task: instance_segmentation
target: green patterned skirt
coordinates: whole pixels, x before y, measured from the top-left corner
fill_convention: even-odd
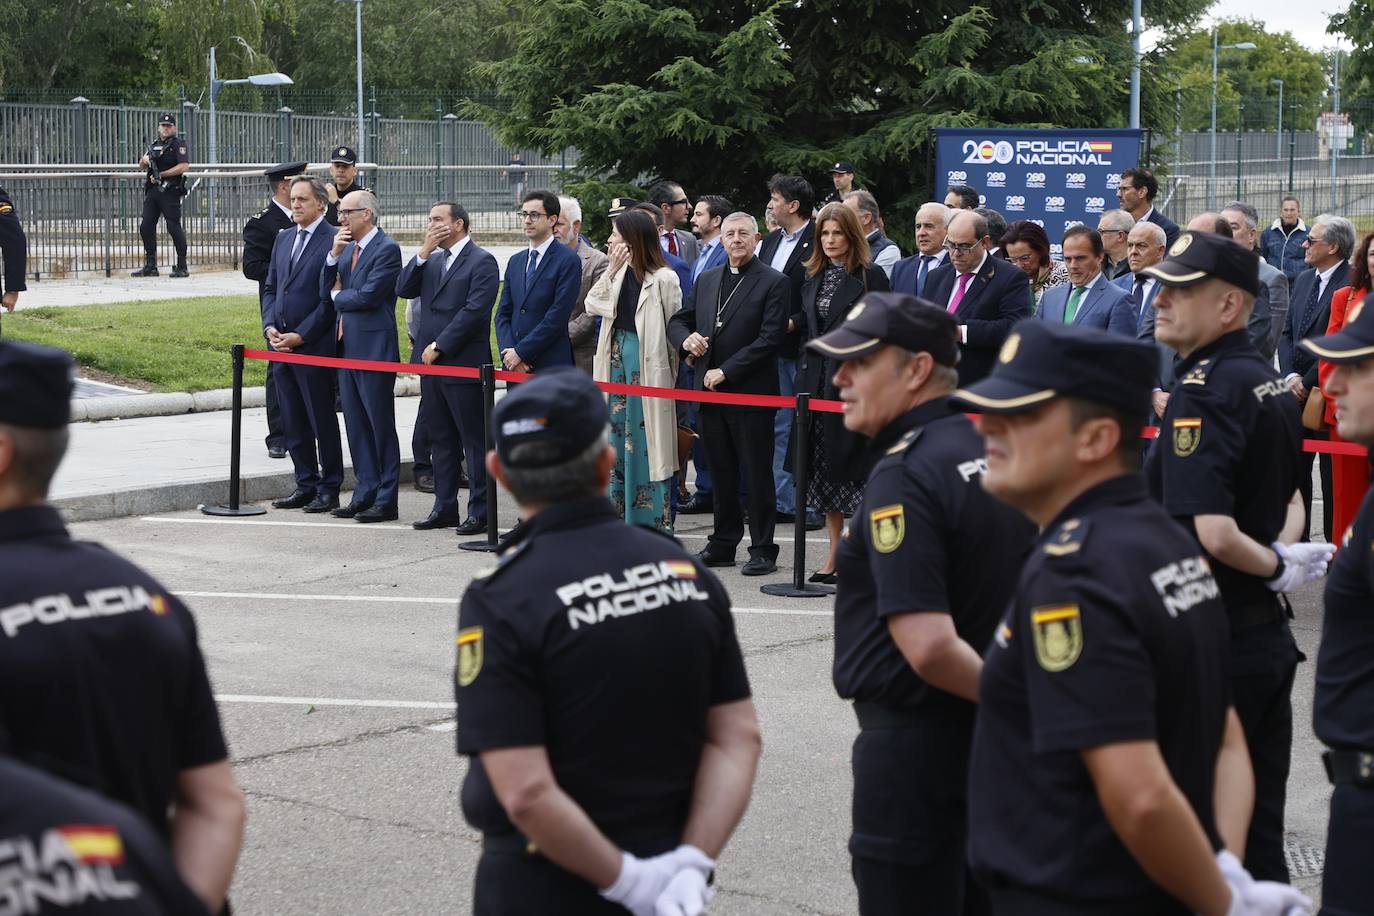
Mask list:
[[[670,503],[671,480],[650,481],[648,447],[642,397],[610,393],[608,399],[611,421],[610,442],[616,451],[617,458],[610,481],[608,494],[627,523],[651,527],[671,534]],[[615,329],[611,338],[609,382],[636,385],[640,384],[640,344],[636,333]]]

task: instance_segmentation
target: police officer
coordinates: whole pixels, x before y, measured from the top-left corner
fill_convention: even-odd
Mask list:
[[[1028,320],[1013,327],[990,377],[956,393],[954,405],[976,413],[986,452],[985,489],[1042,528],[983,661],[970,779],[970,862],[989,889],[997,916],[1096,914],[1131,916],[1281,914],[1307,901],[1286,885],[1253,881],[1225,847],[1242,843],[1249,816],[1250,776],[1240,724],[1228,700],[1228,625],[1217,582],[1196,542],[1151,498],[1139,468],[1139,418],[1148,407],[1157,359],[1153,346],[1092,329]]]
[[[326,190],[330,197],[325,219],[332,225],[339,226],[337,211],[338,202],[354,191],[365,191],[370,190],[357,182],[358,173],[356,152],[348,146],[339,146],[331,153],[331,181],[326,183]]]
[[[1195,535],[1212,565],[1228,615],[1231,637],[1231,692],[1250,750],[1256,785],[1255,811],[1245,848],[1245,865],[1256,877],[1286,882],[1288,873],[1283,847],[1284,810],[1292,739],[1291,690],[1299,654],[1278,596],[1322,573],[1333,548],[1324,544],[1296,544],[1303,533],[1304,512],[1299,490],[1301,436],[1298,407],[1269,364],[1247,341],[1246,327],[1259,285],[1257,254],[1213,233],[1189,230],[1177,237],[1164,260],[1143,270],[1162,284],[1155,301],[1157,341],[1176,350],[1175,385],[1145,467],[1151,491],[1168,513]]]
[[[1330,748],[1323,756],[1334,790],[1331,798],[1322,892],[1322,913],[1337,916],[1369,912],[1374,902],[1374,874],[1368,854],[1374,831],[1374,673],[1374,516],[1374,490],[1368,492],[1351,528],[1345,534],[1326,586],[1322,637],[1317,660],[1313,731]],[[1299,344],[1321,359],[1336,364],[1323,392],[1335,401],[1338,433],[1342,439],[1374,447],[1374,311],[1368,298],[1353,305],[1342,332]]]
[[[862,503],[839,543],[833,680],[839,696],[853,701],[861,730],[853,745],[852,868],[862,914],[907,914],[919,899],[922,911],[947,914],[988,912],[985,892],[966,880],[966,786],[982,647],[990,640],[1034,532],[1026,518],[988,496],[982,488],[982,443],[968,419],[947,404],[957,384],[958,327],[944,309],[905,294],[871,293],[855,305],[842,325],[807,346],[840,363],[834,378],[846,406],[845,427],[869,437],[876,464],[867,482]]]
[[[3,276],[0,280],[0,306],[5,311],[13,312],[17,304],[18,293],[27,289],[25,280],[27,249],[27,241],[12,200],[4,188],[0,186],[0,256],[3,262]]]
[[[716,856],[735,827],[748,801],[760,748],[756,717],[725,590],[710,572],[666,536],[624,524],[605,495],[616,454],[607,444],[609,416],[604,397],[587,375],[570,367],[519,386],[498,404],[492,421],[496,451],[487,453],[487,470],[517,499],[524,524],[503,550],[495,572],[470,584],[460,606],[455,677],[458,708],[457,750],[470,759],[461,795],[465,818],[485,836],[474,887],[474,913],[655,914],[700,914],[712,895],[708,883]],[[709,795],[694,799],[694,787],[709,787]]]
[[[303,174],[307,166],[305,161],[277,164],[264,172],[273,195],[264,209],[247,220],[242,231],[243,244],[242,271],[246,278],[258,281],[260,308],[264,295],[264,285],[268,274],[273,246],[279,233],[294,225],[290,205],[290,178]],[[265,383],[265,393],[268,433],[265,439],[269,458],[282,458],[286,456],[286,442],[281,411],[278,403],[273,372],[269,371]]]
[[[128,804],[144,816],[169,845],[187,883],[213,912],[224,904],[243,835],[244,802],[234,780],[191,614],[162,585],[131,563],[96,545],[72,540],[56,509],[46,504],[47,490],[65,451],[73,365],[67,354],[41,347],[0,341],[0,717],[16,757]]]
[[[164,218],[175,248],[177,263],[169,276],[176,278],[188,277],[186,237],[181,224],[181,203],[186,191],[184,175],[189,168],[189,155],[186,141],[177,135],[175,117],[171,112],[160,115],[158,137],[139,161],[139,165],[147,170],[144,203],[140,232],[145,250],[145,266],[131,273],[136,277],[158,276],[156,231],[159,218]]]

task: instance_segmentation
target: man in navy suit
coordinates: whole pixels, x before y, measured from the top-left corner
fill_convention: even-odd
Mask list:
[[[1133,298],[1131,293],[1112,283],[1104,272],[1105,249],[1099,231],[1082,224],[1076,224],[1065,231],[1062,241],[1063,260],[1068,271],[1070,283],[1045,290],[1036,313],[1036,318],[1057,323],[1091,327],[1132,338],[1136,337],[1138,320]]]
[[[400,246],[377,226],[379,211],[376,195],[369,191],[353,191],[341,200],[338,211],[340,226],[320,275],[321,296],[333,296],[339,355],[343,358],[399,362],[396,319],[396,279],[401,267]],[[394,373],[340,369],[339,384],[347,436],[357,481],[351,504],[332,510],[331,515],[363,522],[377,522],[397,519],[400,457],[394,412]]]
[[[534,372],[558,366],[575,365],[568,330],[568,322],[578,297],[581,279],[581,262],[578,256],[554,238],[553,229],[561,212],[558,197],[549,191],[535,190],[525,195],[521,208],[524,233],[529,243],[528,249],[511,257],[508,262],[495,322],[498,345],[504,368],[509,371]]]
[[[396,296],[421,299],[421,306],[415,345],[424,364],[477,367],[490,361],[489,330],[492,309],[496,300],[500,275],[496,259],[469,238],[470,219],[465,209],[455,202],[441,202],[431,207],[425,239],[417,255],[399,272]],[[486,529],[485,429],[481,387],[477,379],[422,375],[422,406],[430,434],[435,485],[435,505],[427,518],[413,523],[414,529],[425,530],[457,526],[460,534],[469,535]],[[471,473],[467,518],[460,525],[458,508],[459,468],[463,456]]]
[[[944,246],[950,260],[928,275],[924,299],[946,308],[958,321],[961,351],[958,369],[960,386],[964,387],[988,375],[1013,324],[1032,315],[1031,291],[1027,275],[1009,261],[990,255],[984,244],[988,236],[987,219],[972,211],[960,210],[948,224]]]
[[[1161,226],[1151,222],[1140,222],[1133,227],[1127,238],[1127,260],[1131,271],[1116,281],[1122,288],[1131,290],[1137,313],[1137,339],[1155,344],[1158,354],[1158,370],[1152,393],[1152,414],[1148,421],[1155,424],[1164,414],[1174,380],[1173,365],[1177,352],[1155,338],[1156,311],[1153,304],[1161,288],[1159,281],[1147,273],[1146,268],[1163,261],[1167,238]]]
[[[1172,245],[1180,231],[1178,225],[1154,208],[1154,201],[1159,189],[1158,181],[1150,170],[1142,167],[1131,167],[1122,172],[1118,183],[1117,196],[1121,208],[1129,213],[1138,222],[1148,221],[1159,225],[1165,232],[1167,245]]]
[[[336,355],[335,314],[330,297],[321,294],[319,277],[336,232],[324,218],[329,199],[323,183],[315,178],[299,177],[290,182],[289,197],[295,229],[282,229],[274,241],[263,286],[262,317],[265,338],[272,350],[330,357]],[[295,490],[288,498],[273,501],[273,507],[319,513],[338,508],[343,475],[342,450],[333,402],[332,370],[327,368],[274,362],[268,366],[277,390],[287,451],[292,458],[296,481]]]
[[[915,219],[916,254],[900,260],[894,265],[891,281],[893,291],[923,297],[929,274],[944,263],[947,254],[943,246],[946,235],[946,225],[951,211],[944,204],[937,202],[927,202],[918,209]]]

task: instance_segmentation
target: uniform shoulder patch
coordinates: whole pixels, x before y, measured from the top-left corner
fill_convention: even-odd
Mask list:
[[[460,629],[456,638],[457,652],[456,677],[459,687],[466,687],[475,681],[481,670],[483,659],[483,627],[476,626]]]
[[[895,551],[903,541],[905,532],[904,517],[904,506],[898,503],[874,509],[869,512],[870,535],[873,546],[880,553],[886,554]]]
[[[1081,615],[1077,604],[1059,604],[1032,608],[1031,618],[1033,642],[1037,661],[1044,670],[1051,672],[1063,671],[1072,666],[1079,658],[1083,645],[1083,632]]]
[[[1198,417],[1177,417],[1172,420],[1173,451],[1178,458],[1185,458],[1191,456],[1198,448],[1202,431],[1202,419]]]
[[[1181,384],[1203,385],[1207,384],[1208,376],[1215,364],[1210,358],[1205,358],[1198,361],[1180,380]]]
[[[1063,521],[1045,542],[1042,549],[1045,554],[1054,557],[1064,556],[1076,553],[1081,549],[1085,541],[1091,524],[1078,518],[1074,518]]]
[[[4,202],[0,202],[0,214],[11,213],[14,209],[13,205],[6,201]]]

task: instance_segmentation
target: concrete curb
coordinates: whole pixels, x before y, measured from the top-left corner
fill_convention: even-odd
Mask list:
[[[193,393],[177,392],[81,399],[72,401],[70,419],[74,422],[143,417],[166,416],[232,409],[232,388],[223,388]],[[397,397],[418,396],[420,389],[419,378],[414,376],[397,377],[394,390]],[[261,407],[265,405],[265,389],[261,386],[243,388],[242,403],[244,408]]]

